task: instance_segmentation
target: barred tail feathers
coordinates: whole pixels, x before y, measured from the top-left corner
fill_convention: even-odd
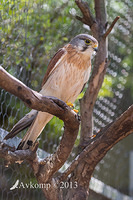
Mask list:
[[[48,122],[52,119],[53,115],[49,114],[50,113],[42,112],[41,111],[39,112],[38,113],[35,119],[28,130],[25,136],[24,136],[17,149],[27,149],[34,144],[34,143],[38,137],[41,133],[44,128]]]
[[[36,117],[38,112],[39,111],[33,110],[32,110],[27,114],[14,125],[10,132],[6,135],[4,139],[7,139],[5,140],[12,138],[20,132],[30,126]]]

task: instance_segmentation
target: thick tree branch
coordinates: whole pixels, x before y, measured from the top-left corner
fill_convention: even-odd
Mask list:
[[[105,0],[94,0],[95,8],[96,21],[100,24],[102,24],[104,26],[107,13],[106,14]]]
[[[121,140],[126,137],[133,132],[133,105],[127,110],[119,117],[113,122],[108,125],[99,132],[97,133],[96,137],[89,140],[88,139],[88,144],[84,149],[75,159],[64,173],[60,175],[60,180],[65,180],[71,172],[73,172],[79,163],[83,160],[88,163],[88,167],[90,166],[95,168],[95,167],[105,155],[112,147],[113,146]],[[90,179],[91,177],[91,175],[92,171],[90,174]]]
[[[76,169],[77,175],[75,176],[78,176],[80,181],[79,183],[79,187],[81,183],[82,185],[82,187],[87,189],[88,187],[89,189],[89,182],[91,178],[92,173],[94,169],[97,164],[105,155],[109,149],[122,139],[132,133],[133,129],[133,106],[132,106],[122,115],[113,123],[109,126],[109,128],[102,131],[96,137],[95,141],[88,146],[87,147],[86,152],[87,152],[82,164],[80,163]],[[84,171],[83,173],[79,170],[81,170],[81,166],[84,166]]]
[[[118,142],[133,132],[133,104],[130,108],[117,119],[112,123],[103,129],[97,134],[95,138],[89,141],[87,146],[86,147],[75,160],[76,161],[73,161],[71,166],[60,176],[60,180],[63,180],[71,173],[72,176],[69,179],[70,183],[71,182],[75,180],[77,181],[78,188],[74,188],[72,193],[70,192],[67,193],[67,196],[70,200],[72,196],[74,200],[78,200],[82,199],[83,196],[85,200],[89,198],[87,198],[89,194],[88,192],[89,188],[89,183],[93,172],[95,168],[95,167],[99,162],[112,147]]]
[[[93,35],[98,41],[99,45],[98,50],[97,56],[96,54],[93,70],[91,77],[89,81],[88,88],[83,98],[80,102],[81,110],[81,133],[80,146],[84,146],[89,137],[92,135],[92,127],[93,121],[92,123],[93,117],[93,109],[96,99],[97,96],[102,84],[106,71],[107,65],[108,67],[109,62],[107,62],[107,46],[105,38],[103,36],[105,32],[106,16],[106,10],[104,2],[104,0],[94,0],[95,6],[96,19],[93,18],[95,17],[89,17],[92,15],[83,14],[89,12],[90,14],[90,10],[88,4],[80,0],[77,0],[76,2],[81,11],[83,15],[84,20],[83,19],[82,22],[85,20],[91,21],[91,24],[87,24],[89,25]]]
[[[81,130],[80,145],[82,146],[86,145],[86,143],[91,135],[92,135],[93,130],[92,129],[92,122],[93,118],[92,117],[93,109],[97,96],[102,84],[104,75],[106,71],[108,64],[109,66],[109,61],[106,60],[99,66],[98,70],[93,70],[91,77],[89,81],[89,84],[84,96],[80,102],[81,112],[81,119],[85,119],[83,120],[81,120]],[[90,112],[85,112],[88,111]]]

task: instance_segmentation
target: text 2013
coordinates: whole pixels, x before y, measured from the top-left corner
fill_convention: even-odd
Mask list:
[[[66,189],[71,188],[69,189],[76,188],[78,187],[78,185],[76,181],[74,182],[62,182],[61,180],[60,185],[61,190],[62,189]]]

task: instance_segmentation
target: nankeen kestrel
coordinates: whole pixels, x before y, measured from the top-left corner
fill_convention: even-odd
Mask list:
[[[43,80],[42,88],[40,93],[45,96],[53,96],[58,98],[65,102],[69,102],[73,103],[82,90],[89,78],[91,69],[91,58],[94,51],[97,51],[98,44],[97,40],[93,37],[89,35],[85,34],[80,34],[75,37],[66,45],[63,48],[59,49],[50,62]],[[19,145],[18,149],[26,149],[33,145],[33,144],[41,133],[47,123],[51,120],[53,116],[51,114],[44,112],[32,110],[15,125],[11,131],[5,138],[6,139],[12,138],[19,132],[27,127],[31,124],[31,125],[26,134]]]

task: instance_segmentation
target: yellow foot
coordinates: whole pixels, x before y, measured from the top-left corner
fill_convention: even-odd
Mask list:
[[[70,102],[66,102],[66,104],[70,107],[74,107],[74,105]]]
[[[75,109],[72,110],[77,113],[79,112],[79,111]]]
[[[66,102],[66,103],[70,108],[74,108],[74,105],[70,102]],[[77,113],[79,112],[79,111],[75,109],[72,110]]]

